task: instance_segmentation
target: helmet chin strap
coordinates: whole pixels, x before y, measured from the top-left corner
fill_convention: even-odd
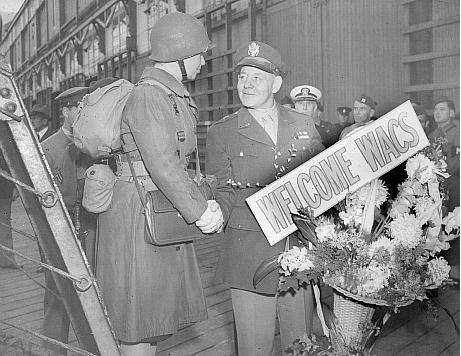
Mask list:
[[[184,60],[179,60],[178,62],[181,72],[182,76],[182,80],[184,81],[188,79],[187,74],[187,72],[184,64]]]

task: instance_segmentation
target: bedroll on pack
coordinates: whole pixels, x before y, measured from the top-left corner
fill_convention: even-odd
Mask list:
[[[120,79],[106,86],[97,89],[84,97],[75,121],[73,125],[74,144],[83,152],[94,158],[103,158],[109,156],[111,152],[121,147],[120,134],[120,128],[123,110],[130,93],[134,85],[130,82],[124,79]]]

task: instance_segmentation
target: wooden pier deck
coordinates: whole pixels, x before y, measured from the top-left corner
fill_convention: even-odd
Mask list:
[[[183,329],[177,334],[159,345],[157,354],[161,356],[227,356],[236,355],[233,332],[233,316],[229,290],[224,286],[213,281],[220,243],[220,238],[203,241],[196,246],[208,308],[208,319],[204,321]],[[383,329],[382,333],[375,346],[372,354],[380,356],[398,355],[403,356],[413,356],[460,355],[459,335],[454,328],[451,320],[443,310],[439,309],[439,318],[435,321],[430,314],[421,311],[418,302],[404,308],[397,314],[393,315]],[[0,320],[40,333],[43,319],[43,289],[19,270],[0,269]],[[41,347],[41,340],[23,331],[0,322],[0,356],[19,355],[48,355],[47,351]],[[451,287],[439,292],[440,303],[452,314],[459,328],[459,289]],[[14,228],[30,233],[32,232],[27,216],[20,202],[13,202],[12,216],[12,224]],[[14,248],[31,257],[39,259],[36,243],[28,238],[14,232]],[[32,262],[16,259],[37,282],[44,284],[44,274],[35,272],[36,267]],[[331,303],[331,291],[325,288],[322,292],[324,301]],[[70,335],[70,345],[78,346],[74,337]]]

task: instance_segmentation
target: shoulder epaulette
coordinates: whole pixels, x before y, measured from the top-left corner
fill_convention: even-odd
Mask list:
[[[212,125],[215,125],[223,123],[228,121],[236,117],[237,117],[237,112],[234,112],[234,113],[227,115],[219,120],[212,123]]]

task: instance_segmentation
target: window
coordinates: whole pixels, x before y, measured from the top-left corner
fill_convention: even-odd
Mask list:
[[[36,29],[37,35],[37,49],[47,42],[47,16],[45,7],[45,3],[43,3],[40,7],[37,12],[37,25]]]
[[[60,25],[61,27],[66,24],[71,20],[76,17],[77,13],[76,12],[76,7],[77,1],[60,0],[60,4],[59,2],[60,8]]]
[[[126,50],[127,23],[128,19],[127,15],[125,11],[124,6],[119,3],[118,2],[112,23],[112,40],[113,54],[117,54]]]

